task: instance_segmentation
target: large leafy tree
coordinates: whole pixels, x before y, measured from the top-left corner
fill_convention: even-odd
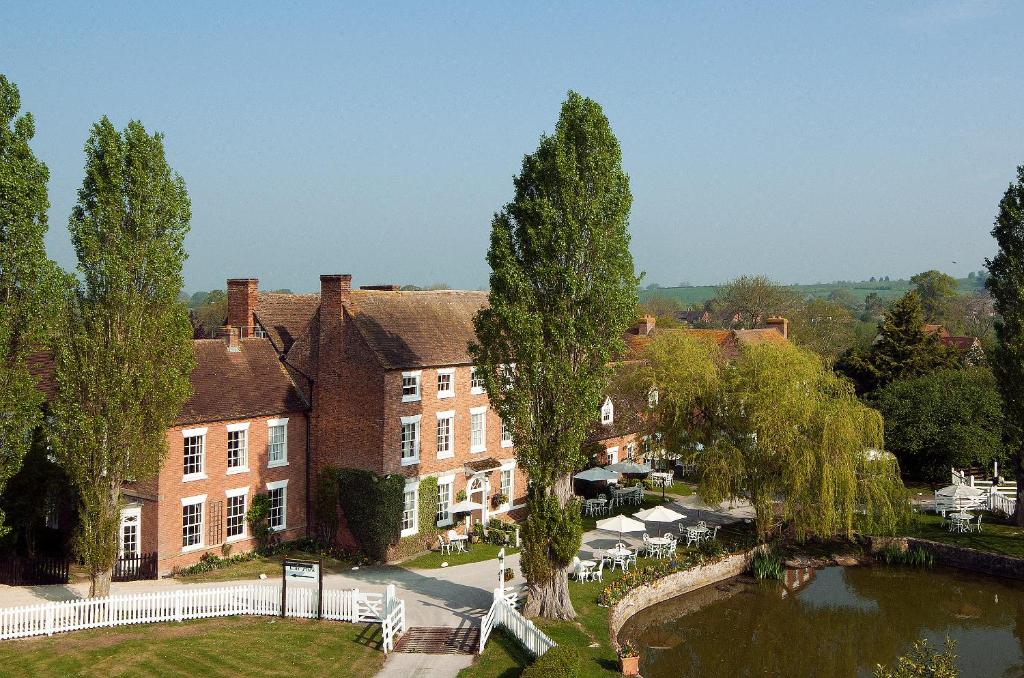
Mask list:
[[[774,282],[765,276],[761,275],[751,276],[745,275],[732,280],[717,290],[714,302],[717,309],[730,315],[739,315],[738,327],[751,328],[761,325],[772,315],[787,315],[800,304],[800,298],[792,289]]]
[[[1007,441],[1016,461],[1016,476],[1018,480],[1016,524],[1024,528],[1024,165],[1017,168],[1017,181],[1010,184],[999,204],[999,210],[992,233],[999,247],[997,255],[986,261],[989,274],[985,284],[995,301],[995,310],[999,314],[995,324],[996,344],[991,364],[1002,396],[1006,418]]]
[[[30,144],[34,134],[34,122],[31,113],[19,114],[21,105],[18,87],[0,74],[0,355],[0,492],[12,474],[17,472],[32,442],[32,432],[41,422],[43,397],[28,366],[28,356],[41,348],[46,337],[49,312],[57,278],[54,266],[45,255],[44,236],[48,227],[46,212],[49,206],[47,193],[48,169],[33,153]],[[0,511],[0,535],[7,531]]]
[[[127,482],[144,480],[156,474],[167,451],[165,433],[190,392],[189,375],[194,365],[189,318],[179,296],[182,287],[183,241],[189,228],[190,204],[183,179],[172,170],[165,158],[162,134],[149,134],[140,122],[132,121],[121,134],[106,117],[94,125],[85,149],[87,172],[69,223],[81,281],[66,302],[57,352],[58,396],[54,405],[54,446],[56,455],[79,493],[80,522],[75,545],[91,576],[90,595],[106,595],[118,548],[117,537],[122,486]]]
[[[721,360],[691,340],[672,343],[653,341],[648,356],[661,397],[658,410],[667,445],[703,447],[694,457],[700,475],[699,494],[709,504],[739,498],[749,500],[755,509],[758,533],[767,539],[785,525],[798,538],[849,535],[860,511],[861,528],[891,533],[910,509],[894,457],[881,453],[883,434],[881,416],[858,400],[848,382],[832,373],[817,355],[789,344],[762,344],[743,347],[738,358],[714,371]]]
[[[628,218],[631,202],[628,178],[621,167],[621,149],[599,104],[571,91],[562,107],[553,136],[542,136],[537,150],[524,158],[512,201],[493,217],[488,261],[491,267],[489,305],[474,318],[478,343],[471,348],[493,406],[513,432],[518,462],[528,475],[528,517],[524,525],[522,568],[528,583],[527,612],[553,618],[572,618],[575,614],[568,593],[568,568],[581,543],[580,510],[572,495],[571,473],[582,461],[581,447],[588,429],[598,415],[601,396],[609,380],[608,361],[622,350],[621,335],[634,319],[638,283],[629,249]]]
[[[946,319],[951,302],[957,297],[958,283],[956,279],[937,270],[930,270],[918,274],[911,277],[910,282],[915,285],[915,289],[919,295],[922,308],[926,321],[931,322],[940,322]]]
[[[934,481],[948,480],[950,467],[987,466],[1004,456],[1002,402],[991,371],[986,368],[942,370],[914,378],[898,380],[872,394],[872,403],[884,416],[887,449],[896,455],[903,469],[918,478]]]
[[[838,370],[853,380],[860,393],[869,393],[898,379],[917,376],[939,369],[956,366],[957,358],[955,352],[942,344],[936,335],[925,334],[923,312],[917,292],[912,289],[891,305],[878,327],[878,336],[867,350],[852,350],[843,355],[835,364]]]
[[[840,302],[818,298],[814,298],[799,306],[790,313],[789,336],[794,343],[814,351],[818,354],[833,360],[851,347],[855,340],[855,322],[853,316],[847,306]]]

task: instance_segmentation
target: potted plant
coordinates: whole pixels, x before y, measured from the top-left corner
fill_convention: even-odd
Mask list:
[[[619,646],[618,650],[618,654],[620,665],[620,670],[623,675],[632,676],[639,676],[639,654],[635,647],[631,642],[627,641]]]
[[[467,495],[465,491],[466,490],[460,490],[456,495],[456,502],[461,502],[466,500],[467,499]]]
[[[504,569],[503,574],[504,581],[507,582],[511,581],[514,577],[514,573],[513,569],[509,567]]]
[[[492,503],[495,508],[500,506],[506,503],[508,499],[506,495],[499,492],[492,497]]]

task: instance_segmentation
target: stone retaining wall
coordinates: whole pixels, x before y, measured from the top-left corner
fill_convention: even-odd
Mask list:
[[[871,537],[869,541],[871,552],[876,554],[891,543],[895,543],[903,550],[918,547],[931,554],[937,563],[948,566],[995,576],[1024,580],[1024,559],[1000,554],[991,553],[965,547],[910,537],[887,538],[883,537]]]
[[[714,563],[699,566],[689,570],[674,573],[661,578],[650,584],[640,586],[626,594],[622,599],[611,607],[609,614],[610,641],[613,648],[618,648],[617,634],[628,619],[639,612],[651,606],[678,596],[741,574],[749,569],[750,562],[756,549],[746,552],[732,555]]]

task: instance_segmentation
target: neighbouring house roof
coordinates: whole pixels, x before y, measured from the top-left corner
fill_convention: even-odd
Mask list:
[[[921,327],[925,335],[937,335],[942,344],[951,347],[959,351],[968,351],[980,345],[980,341],[975,337],[959,335],[952,335],[942,324],[925,324]]]
[[[276,352],[269,342],[258,338],[248,338],[239,340],[239,352],[230,352],[224,340],[218,339],[194,340],[197,365],[189,377],[193,392],[173,424],[178,425],[200,422],[250,418],[305,410],[307,406],[289,377]]]
[[[777,329],[771,327],[745,330],[691,329],[678,328],[664,329],[656,328],[646,335],[641,335],[629,332],[625,336],[627,347],[627,356],[630,360],[639,358],[642,351],[655,335],[671,333],[680,333],[710,340],[720,347],[724,356],[730,359],[738,357],[740,345],[754,345],[767,342],[774,343],[786,343],[787,341]]]
[[[489,295],[485,292],[447,290],[427,291],[400,291],[354,290],[346,307],[348,315],[384,368],[391,369],[447,365],[470,364],[472,360],[467,347],[476,339],[473,318],[478,311],[487,305]]]
[[[308,332],[310,324],[316,315],[319,304],[319,294],[298,294],[267,292],[260,292],[257,296],[255,315],[261,326],[265,329],[271,340],[282,354],[288,354],[296,340]]]

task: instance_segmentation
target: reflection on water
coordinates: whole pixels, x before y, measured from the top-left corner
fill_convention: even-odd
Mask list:
[[[940,644],[946,634],[957,640],[958,665],[962,676],[1024,676],[1024,584],[944,569],[925,570],[870,567],[846,568],[832,567],[815,571],[789,570],[783,582],[762,582],[740,578],[702,589],[648,609],[628,621],[620,637],[631,639],[641,650],[641,673],[647,678],[696,676],[870,676],[877,663],[890,664],[922,636]]]

